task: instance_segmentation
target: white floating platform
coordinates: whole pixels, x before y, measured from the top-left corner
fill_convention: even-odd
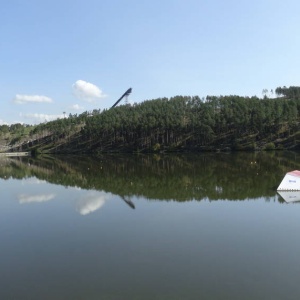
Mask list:
[[[285,176],[280,184],[277,189],[277,191],[300,191],[300,171],[298,170],[293,170],[295,171],[288,172]]]

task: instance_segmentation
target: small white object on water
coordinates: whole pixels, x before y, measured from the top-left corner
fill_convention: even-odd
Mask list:
[[[279,186],[278,185],[277,191],[300,191],[300,172],[299,170],[295,170],[287,173],[286,174]]]

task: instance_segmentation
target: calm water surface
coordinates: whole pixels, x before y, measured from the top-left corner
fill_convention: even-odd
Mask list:
[[[294,153],[242,153],[238,154],[222,154],[147,156],[60,157],[0,159],[0,254],[0,299],[111,299],[290,299],[300,299],[300,238],[300,205],[296,201],[288,203],[275,191],[287,170],[300,169],[299,155]]]

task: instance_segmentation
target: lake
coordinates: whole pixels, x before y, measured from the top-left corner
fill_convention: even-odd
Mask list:
[[[300,272],[300,202],[293,195],[289,200],[277,194],[276,189],[286,172],[300,168],[300,154],[291,152],[258,152],[254,153],[215,153],[176,155],[106,155],[95,157],[73,156],[0,158],[0,254],[1,299],[64,299],[110,299],[156,299],[240,299],[300,299]]]

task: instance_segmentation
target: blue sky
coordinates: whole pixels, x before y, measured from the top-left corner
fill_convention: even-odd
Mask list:
[[[130,102],[139,102],[150,99],[180,95],[200,96],[237,94],[243,96],[262,96],[262,89],[274,89],[279,86],[299,85],[300,75],[300,1],[296,0],[279,1],[263,0],[246,1],[242,0],[151,0],[88,0],[82,1],[72,0],[11,0],[1,2],[0,35],[0,86],[1,96],[0,124],[10,124],[19,122],[29,124],[39,123],[62,116],[63,112],[75,114],[88,110],[109,108],[130,86],[134,90],[129,98]]]

